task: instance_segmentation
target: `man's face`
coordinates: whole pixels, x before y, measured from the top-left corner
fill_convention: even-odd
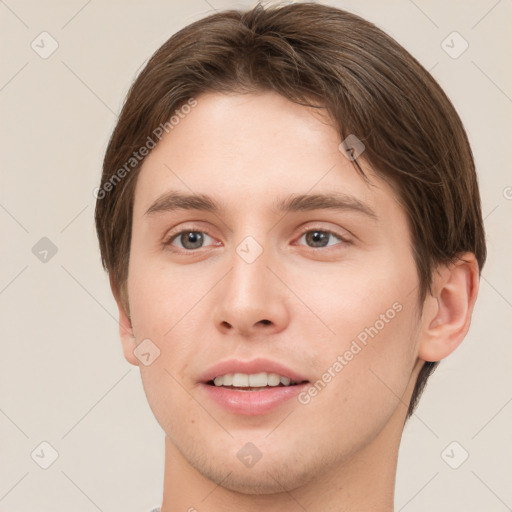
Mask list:
[[[127,290],[133,329],[137,344],[148,338],[161,352],[151,365],[139,364],[144,387],[152,411],[179,455],[204,476],[240,492],[279,492],[304,484],[358,455],[386,432],[390,424],[403,423],[406,408],[400,399],[412,390],[417,354],[418,280],[405,213],[397,203],[392,189],[364,164],[364,152],[359,161],[372,182],[365,184],[348,158],[339,151],[340,137],[328,120],[269,91],[258,95],[201,95],[195,108],[163,139],[144,161],[136,186]],[[308,383],[285,388],[269,386],[255,392],[218,387],[203,382],[213,366],[226,361],[247,362],[262,358],[279,364]],[[148,209],[165,194],[172,192],[207,195],[220,206],[217,212],[195,209]],[[344,199],[345,207],[279,210],[279,203],[298,195],[337,194]],[[129,340],[122,340],[128,360],[137,365]]]

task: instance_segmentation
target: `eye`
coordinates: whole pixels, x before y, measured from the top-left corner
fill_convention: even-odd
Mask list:
[[[321,248],[336,245],[336,243],[329,243],[329,239],[333,239],[334,238],[341,242],[348,244],[350,242],[340,235],[328,230],[316,229],[310,229],[305,231],[298,240],[305,239],[306,243],[312,248]]]
[[[175,241],[179,243],[178,248],[188,250],[186,251],[191,251],[202,247],[204,243],[206,238],[212,238],[206,233],[201,231],[189,230],[184,230],[170,237],[170,239],[164,245],[174,245]]]
[[[165,246],[170,246],[189,252],[205,247],[209,238],[212,242],[214,239],[204,231],[192,229],[183,230],[170,236],[164,243]],[[315,249],[328,247],[336,245],[346,245],[351,242],[341,235],[329,230],[321,229],[309,229],[304,231],[298,240],[300,242],[303,238],[309,247]],[[210,245],[218,245],[221,243],[217,242],[215,243],[210,243]]]

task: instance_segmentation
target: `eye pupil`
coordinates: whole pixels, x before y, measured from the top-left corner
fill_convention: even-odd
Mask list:
[[[203,241],[203,235],[199,232],[192,231],[181,234],[181,240],[182,246],[188,249],[193,249],[197,248],[201,246]]]
[[[306,238],[308,242],[312,242],[313,243],[315,247],[324,247],[327,245],[328,241],[329,234],[321,231],[311,231],[307,233],[306,234]]]

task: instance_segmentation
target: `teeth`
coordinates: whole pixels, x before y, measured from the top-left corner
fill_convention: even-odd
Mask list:
[[[249,386],[252,387],[263,387],[267,385],[268,381],[267,374],[264,372],[256,374],[250,374],[248,377]]]
[[[233,376],[232,386],[237,387],[248,387],[249,385],[249,377],[247,374],[235,373]]]
[[[214,384],[218,387],[222,386],[245,387],[263,387],[270,386],[274,387],[279,385],[281,382],[284,386],[288,386],[291,384],[296,384],[290,378],[273,373],[262,372],[255,374],[248,374],[238,373],[219,376],[214,379]]]
[[[271,373],[272,374],[268,374],[267,379],[268,385],[271,386],[275,386],[279,385],[280,381],[280,379],[279,375]]]

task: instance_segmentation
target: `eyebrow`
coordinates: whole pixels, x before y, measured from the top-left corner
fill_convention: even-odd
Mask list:
[[[321,194],[292,194],[288,197],[277,200],[274,204],[273,210],[283,213],[296,212],[301,212],[325,209],[341,211],[352,211],[363,214],[374,220],[378,220],[378,216],[372,208],[353,196],[341,193],[323,193]],[[216,202],[212,197],[204,194],[191,194],[175,191],[170,191],[161,195],[148,209],[144,215],[149,215],[162,212],[170,212],[178,210],[197,210],[219,214],[226,210],[225,204]]]

